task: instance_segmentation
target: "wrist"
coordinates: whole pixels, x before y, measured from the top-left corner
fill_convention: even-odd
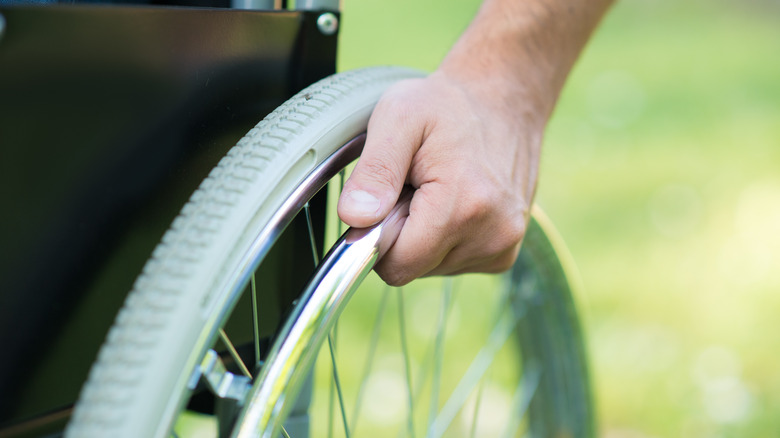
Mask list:
[[[515,72],[509,70],[491,67],[480,67],[473,64],[465,64],[454,58],[449,58],[430,76],[434,79],[438,79],[463,92],[468,95],[474,107],[482,107],[493,113],[502,114],[518,122],[522,122],[526,129],[541,132],[544,128],[552,111],[555,101],[554,97],[537,85],[539,78],[534,77],[537,73],[527,70]]]

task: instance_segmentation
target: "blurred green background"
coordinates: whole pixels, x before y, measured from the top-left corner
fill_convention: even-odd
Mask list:
[[[562,232],[578,265],[584,287],[578,298],[589,342],[602,437],[713,437],[776,436],[780,430],[780,164],[780,5],[775,1],[622,0],[609,13],[573,71],[546,134],[538,199]],[[344,0],[339,70],[392,63],[433,70],[479,7],[476,0]]]

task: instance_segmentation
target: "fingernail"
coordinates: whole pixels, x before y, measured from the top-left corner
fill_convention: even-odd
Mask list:
[[[369,216],[372,218],[376,217],[381,204],[379,199],[367,192],[360,190],[355,190],[348,193],[347,198],[347,202],[345,206],[351,213],[363,216]]]

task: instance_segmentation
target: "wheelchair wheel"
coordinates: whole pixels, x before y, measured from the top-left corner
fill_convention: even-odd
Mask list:
[[[350,261],[344,275],[334,272],[343,238],[321,262],[320,250],[338,231],[318,226],[329,203],[320,190],[331,180],[343,178],[342,170],[359,155],[369,114],[382,92],[392,83],[419,73],[399,68],[376,68],[338,74],[310,86],[265,118],[234,147],[194,193],[152,255],[118,315],[83,388],[65,436],[158,437],[185,436],[188,418],[206,418],[214,436],[393,436],[592,436],[593,416],[583,342],[565,274],[543,226],[543,215],[536,211],[516,266],[504,276],[469,276],[462,280],[428,280],[399,290],[382,288],[374,277],[365,281],[369,289],[354,292],[370,269],[371,255],[364,262]],[[336,276],[348,289],[339,292],[326,279]]]

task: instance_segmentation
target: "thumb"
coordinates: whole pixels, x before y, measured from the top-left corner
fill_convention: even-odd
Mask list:
[[[413,157],[420,145],[423,131],[418,123],[411,119],[408,111],[401,111],[394,105],[387,105],[380,101],[369,122],[366,141],[362,154],[351,175],[345,184],[338,205],[338,214],[347,225],[360,228],[367,227],[379,222],[387,216],[397,201],[406,180]]]

